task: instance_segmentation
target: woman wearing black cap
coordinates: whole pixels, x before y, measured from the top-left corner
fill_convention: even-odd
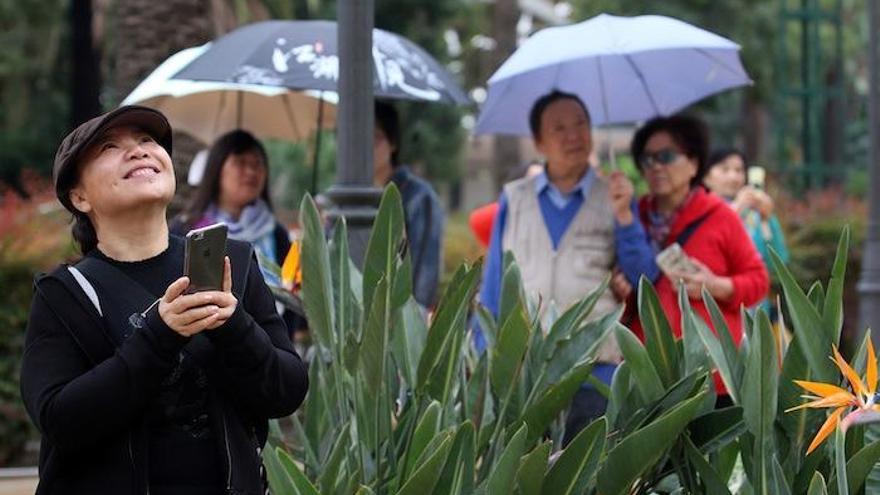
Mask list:
[[[183,274],[184,240],[169,233],[165,214],[176,188],[171,160],[171,128],[162,114],[144,107],[124,107],[84,123],[65,138],[56,154],[54,177],[58,199],[74,215],[73,235],[84,255],[79,263],[61,266],[36,280],[21,375],[22,393],[28,412],[42,433],[39,493],[258,494],[266,489],[259,456],[266,439],[268,418],[289,415],[302,402],[308,386],[306,369],[292,347],[247,243],[228,241],[223,290],[185,294],[189,281]]]

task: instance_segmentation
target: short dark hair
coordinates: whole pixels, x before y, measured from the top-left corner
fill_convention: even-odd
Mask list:
[[[709,169],[717,165],[721,162],[732,156],[738,156],[743,162],[744,168],[748,168],[747,160],[745,154],[740,149],[733,147],[723,147],[715,149],[710,153],[708,161]]]
[[[590,113],[586,106],[579,96],[557,90],[553,91],[538,98],[533,105],[529,114],[529,124],[532,135],[535,140],[540,139],[540,129],[542,116],[546,109],[553,103],[559,100],[568,99],[575,101],[581,106],[587,118],[588,122],[593,122]]]
[[[708,167],[709,134],[707,126],[702,119],[692,115],[679,114],[666,117],[656,117],[650,120],[637,130],[632,140],[631,147],[632,158],[641,169],[640,163],[646,144],[651,137],[659,132],[667,132],[679,148],[689,157],[696,160],[698,166],[696,175],[691,181],[691,187],[701,184]]]
[[[389,103],[377,100],[375,103],[375,122],[385,135],[387,139],[392,146],[391,161],[392,168],[397,168],[400,164],[399,160],[400,148],[400,128],[399,115],[394,106]]]
[[[182,217],[185,226],[190,227],[195,223],[199,221],[210,204],[217,202],[220,191],[220,177],[223,165],[230,155],[254,152],[260,156],[267,171],[267,179],[261,192],[261,197],[271,210],[272,206],[269,194],[268,161],[268,155],[262,143],[249,132],[239,129],[227,133],[217,139],[210,149],[201,182],[195,191]]]

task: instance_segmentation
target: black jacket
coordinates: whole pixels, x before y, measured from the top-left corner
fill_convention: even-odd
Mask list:
[[[21,375],[21,389],[26,408],[42,434],[39,494],[148,494],[147,439],[144,411],[165,377],[173,367],[182,348],[190,342],[163,324],[156,306],[147,313],[146,326],[116,346],[106,323],[63,264],[48,275],[38,277],[28,326]],[[263,488],[260,473],[260,451],[266,440],[269,418],[290,415],[304,399],[308,386],[307,369],[290,344],[284,323],[276,313],[273,300],[247,244],[229,240],[228,248],[233,268],[233,287],[239,303],[231,318],[221,328],[192,337],[193,343],[216,356],[206,373],[210,384],[209,408],[225,467],[224,480],[228,494],[260,494]]]

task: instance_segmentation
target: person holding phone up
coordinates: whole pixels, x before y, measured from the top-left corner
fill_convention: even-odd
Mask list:
[[[722,197],[740,217],[749,235],[768,269],[771,265],[770,251],[771,247],[785,264],[789,261],[789,254],[780,222],[774,212],[773,200],[764,189],[765,170],[760,167],[747,167],[745,155],[735,148],[722,148],[712,152],[709,161],[709,169],[704,179],[704,184],[708,189]],[[766,299],[759,304],[770,314],[771,321],[775,321],[775,306]]]
[[[712,325],[700,291],[705,287],[719,305],[735,342],[740,343],[743,329],[739,307],[753,305],[766,295],[768,288],[768,274],[760,257],[748,237],[737,215],[717,196],[703,188],[702,178],[706,171],[709,142],[707,127],[700,119],[685,114],[651,119],[635,133],[631,145],[632,156],[648,185],[649,193],[636,203],[633,185],[622,172],[613,172],[609,179],[609,198],[614,211],[616,251],[623,276],[614,280],[617,292],[631,293],[643,274],[653,283],[676,338],[681,336],[681,313],[678,303],[676,282],[683,283],[691,300],[693,309]],[[681,248],[680,259],[667,265],[667,271],[662,274],[656,256],[676,244]],[[641,323],[634,317],[630,327],[643,338]],[[716,375],[716,390],[723,391],[723,386]]]
[[[220,288],[189,293],[190,280],[184,276],[184,239],[169,234],[165,213],[175,189],[170,125],[161,113],[144,107],[126,106],[95,118],[77,127],[60,143],[53,171],[57,199],[73,214],[73,236],[84,256],[78,263],[60,266],[36,279],[21,372],[21,391],[28,413],[42,434],[37,494],[170,494],[265,493],[266,486],[260,452],[266,440],[269,418],[289,415],[302,403],[308,387],[307,369],[293,349],[248,243],[227,241]]]

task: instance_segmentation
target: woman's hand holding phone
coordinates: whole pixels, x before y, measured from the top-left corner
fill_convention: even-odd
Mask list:
[[[223,291],[203,291],[187,294],[185,292],[189,285],[188,277],[182,277],[171,283],[160,301],[158,309],[160,317],[172,330],[183,336],[190,337],[203,331],[217,328],[225,323],[233,314],[238,302],[232,292],[231,264],[229,258],[224,258]]]

